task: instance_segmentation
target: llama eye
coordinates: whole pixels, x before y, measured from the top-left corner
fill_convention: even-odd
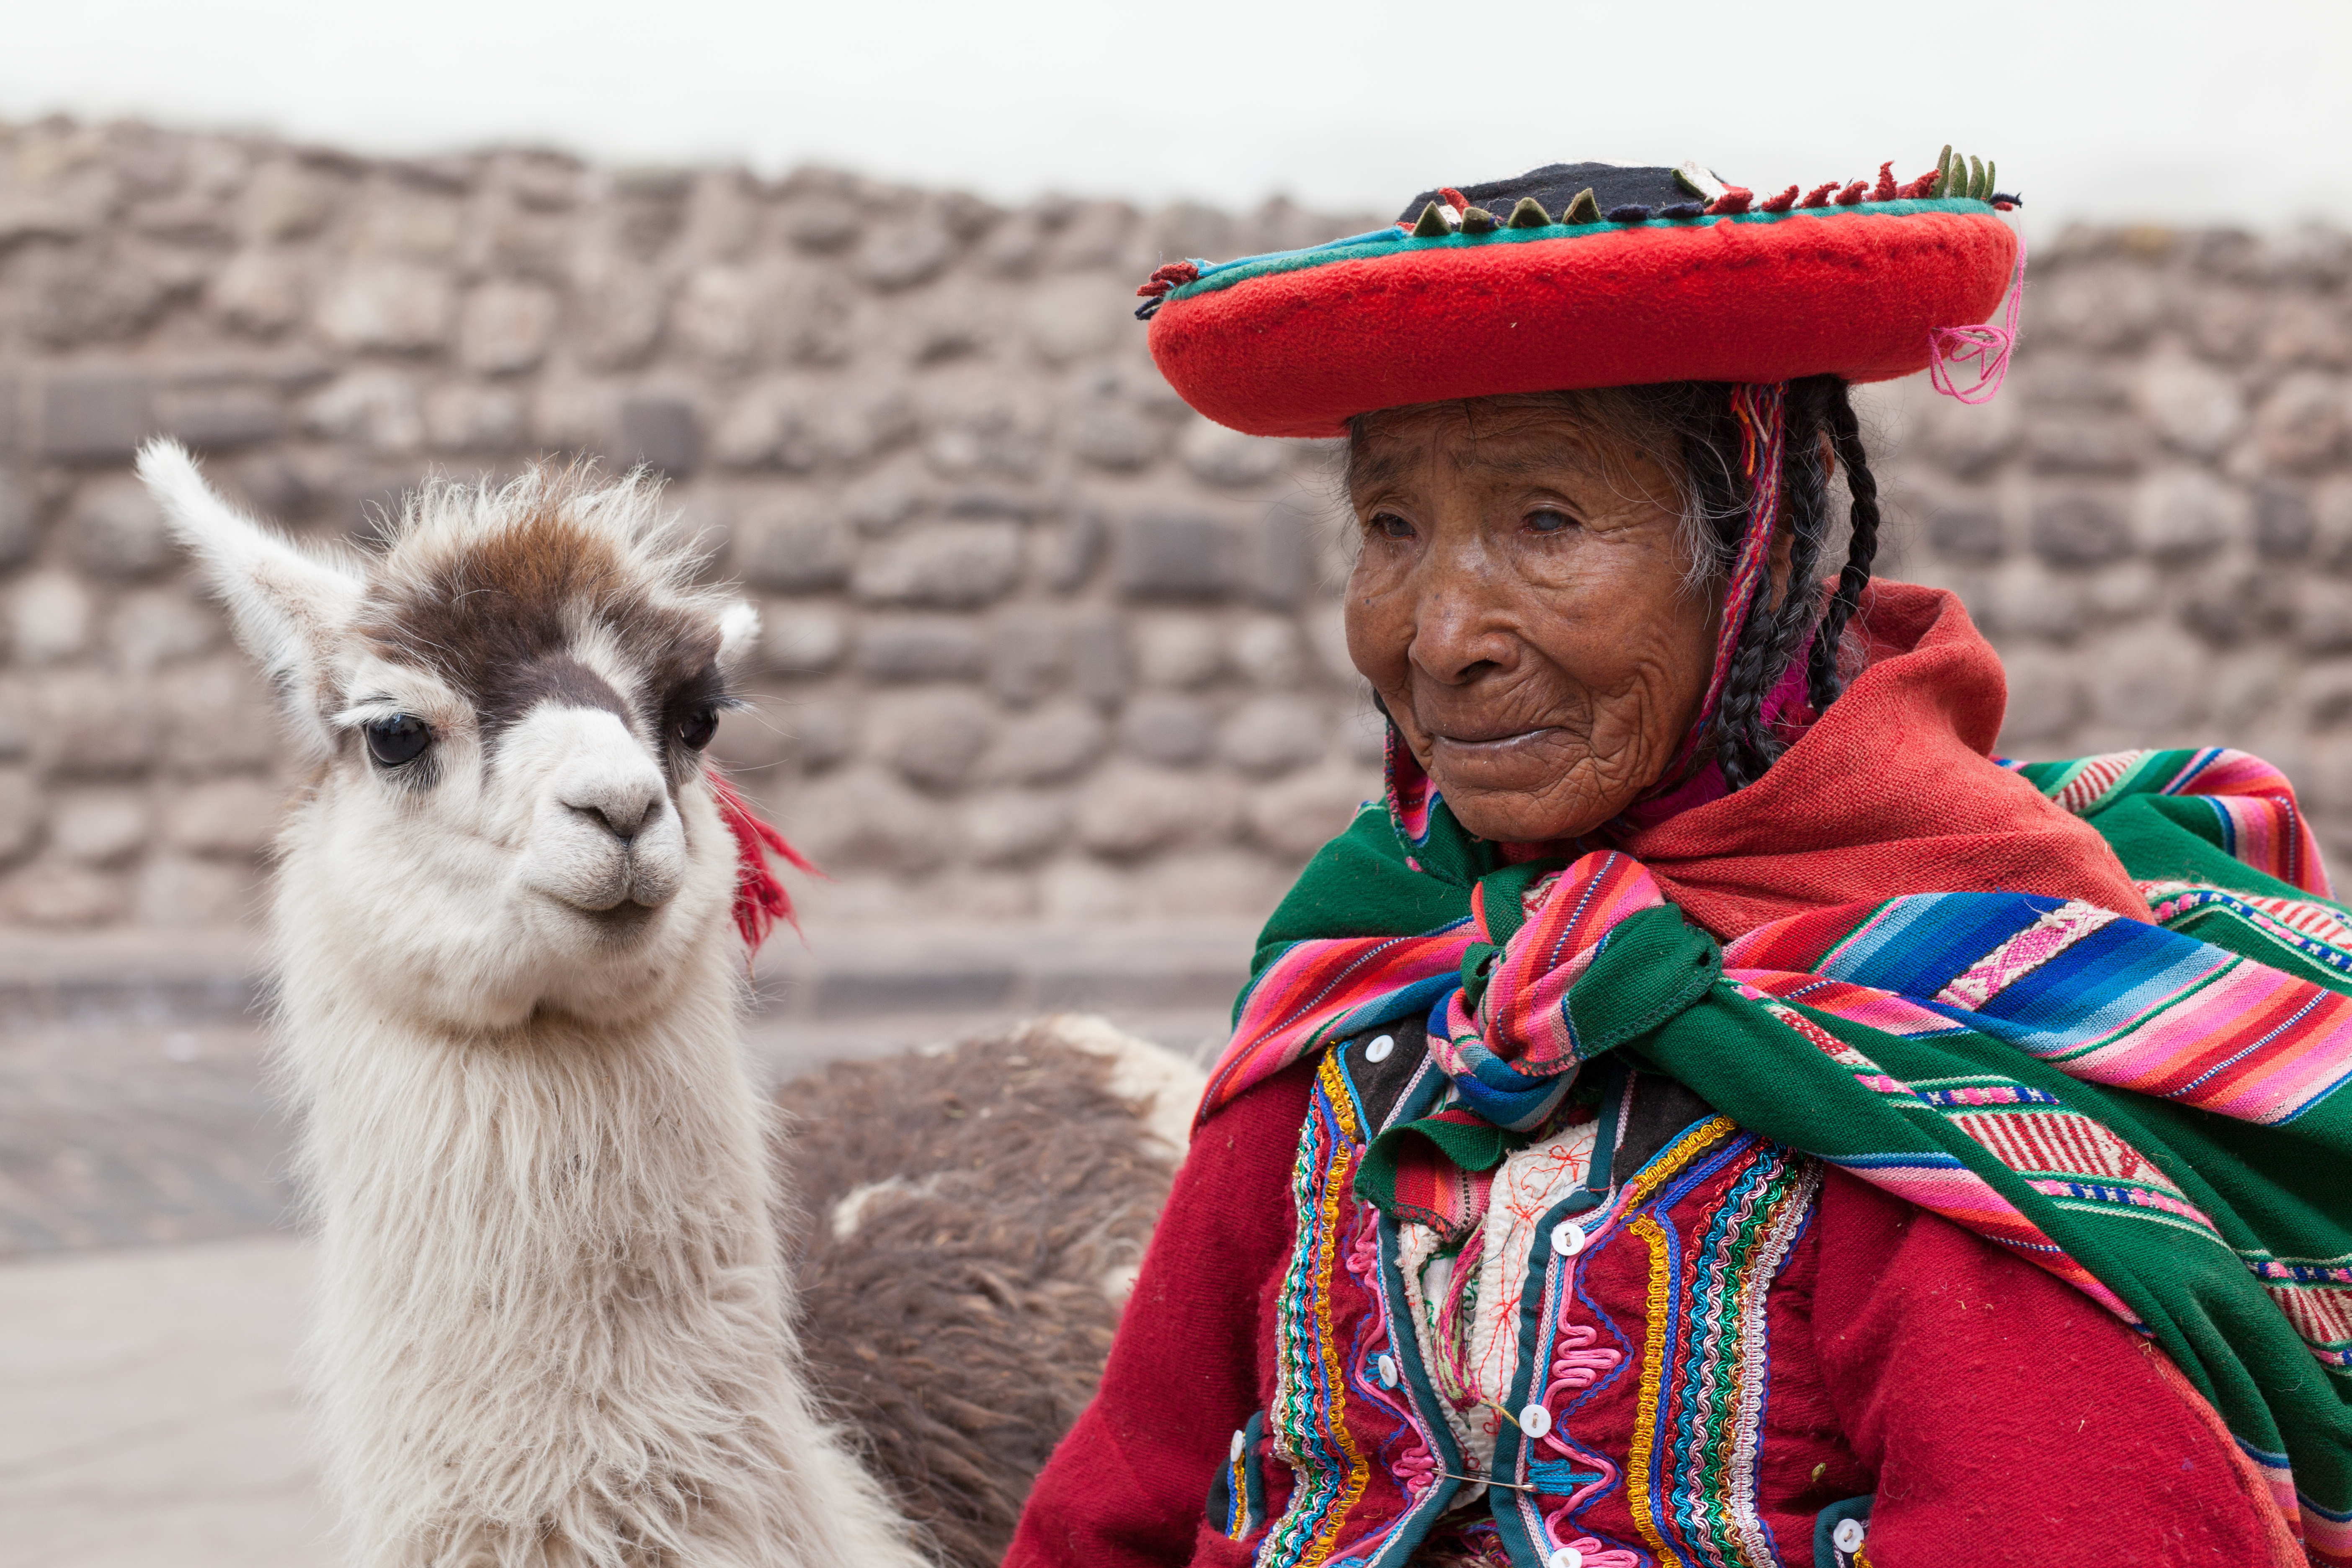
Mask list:
[[[431,739],[430,731],[423,721],[404,714],[373,721],[364,727],[369,752],[379,763],[386,767],[398,767],[413,761],[424,752]]]
[[[698,751],[704,749],[714,737],[719,720],[716,707],[706,706],[696,710],[681,721],[677,728],[677,739],[688,749]]]

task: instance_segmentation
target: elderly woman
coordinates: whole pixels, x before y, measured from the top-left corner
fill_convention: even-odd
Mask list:
[[[1346,595],[1348,647],[1389,720],[1388,789],[1313,861],[1273,918],[1097,1398],[1037,1483],[1009,1561],[1024,1565],[1499,1563],[1568,1568],[1662,1564],[2265,1563],[2352,1561],[2352,1206],[2340,1162],[2352,1145],[2352,939],[2283,777],[2238,752],[2175,751],[2021,766],[1990,758],[2005,700],[2000,663],[1948,594],[1871,580],[1879,508],[1847,387],[1928,367],[1956,395],[1989,396],[2013,327],[1979,328],[2022,269],[1986,174],[1949,156],[1935,174],[1758,198],[1702,171],[1574,165],[1415,198],[1396,227],[1310,250],[1157,274],[1151,346],[1171,384],[1211,418],[1265,436],[1344,436],[1360,552]],[[1843,474],[1849,540],[1833,571],[1832,479]],[[1991,374],[1962,390],[1949,362],[1971,354]]]

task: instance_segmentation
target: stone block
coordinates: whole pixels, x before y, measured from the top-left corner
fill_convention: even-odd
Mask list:
[[[851,588],[861,601],[876,604],[899,604],[942,608],[972,608],[992,603],[1011,590],[1020,574],[1024,558],[1023,530],[1013,523],[933,523],[914,528],[871,547],[852,574]]]
[[[1249,837],[1289,865],[1301,865],[1327,842],[1347,829],[1360,803],[1378,795],[1381,786],[1377,774],[1359,767],[1322,767],[1297,773],[1252,793],[1244,807]]]
[[[929,873],[955,857],[960,837],[951,808],[911,789],[892,773],[880,768],[858,767],[816,780],[797,792],[776,818],[811,858],[833,874],[877,871],[904,875]]]
[[[2284,377],[2255,409],[2250,435],[2261,462],[2270,468],[2301,472],[2317,470],[2334,461],[2342,447],[2347,422],[2346,383],[2340,377],[2303,370]]]
[[[1027,708],[1043,700],[1059,684],[1067,668],[1069,638],[1066,626],[1056,620],[1028,613],[1000,617],[991,630],[988,670],[991,691],[1002,704],[1013,708]]]
[[[1232,664],[1252,685],[1267,689],[1292,689],[1304,683],[1309,671],[1309,656],[1296,623],[1275,616],[1255,616],[1246,620],[1231,639],[1229,650]]]
[[[1247,592],[1260,604],[1283,609],[1296,605],[1314,587],[1318,570],[1317,533],[1325,524],[1314,509],[1297,499],[1286,497],[1269,505],[1245,537],[1241,573]]]
[[[58,929],[89,928],[120,923],[131,910],[127,881],[121,875],[68,863],[43,862],[25,867],[0,882],[0,922]]]
[[[1963,594],[1971,612],[1993,635],[2006,637],[2023,635],[2063,644],[2072,642],[2084,632],[2089,614],[2081,578],[2052,573],[2033,561],[2013,560],[1987,578],[1988,590],[1981,602]]]
[[[214,451],[275,440],[283,433],[287,420],[281,399],[271,390],[247,386],[210,386],[181,390],[163,398],[160,408],[163,428],[191,447]]]
[[[315,311],[314,323],[327,342],[343,350],[418,353],[442,348],[449,340],[456,314],[455,292],[449,277],[438,269],[406,262],[362,261],[353,263],[330,283]]]
[[[221,614],[211,605],[195,603],[178,586],[138,590],[121,597],[110,616],[109,642],[121,667],[142,673],[208,652],[220,643],[224,628]]]
[[[803,676],[822,674],[834,668],[847,647],[849,627],[844,616],[829,609],[777,605],[763,612],[763,630],[760,649],[760,667],[773,673]]]
[[[1104,469],[1121,472],[1140,471],[1157,461],[1166,447],[1168,433],[1164,426],[1130,407],[1104,398],[1087,401],[1072,412],[1064,427],[1064,440],[1069,450],[1081,461]]]
[[[586,268],[578,281],[574,317],[580,353],[590,367],[605,370],[625,369],[639,363],[652,352],[660,336],[667,311],[668,286],[661,278],[627,263],[613,262]]]
[[[2204,716],[2207,663],[2199,650],[2158,628],[2145,626],[2118,634],[2084,662],[2092,716],[2102,724],[2142,737],[2158,745],[2176,741],[2184,729]]]
[[[291,255],[248,249],[232,258],[214,276],[205,289],[206,307],[232,328],[261,337],[274,336],[297,323],[309,303],[308,280],[300,262]]]
[[[1286,773],[1318,760],[1325,751],[1326,718],[1322,706],[1295,696],[1269,695],[1248,700],[1225,721],[1220,738],[1218,750],[1226,762],[1245,774],[1263,777]]]
[[[493,453],[514,449],[523,444],[528,422],[521,395],[507,387],[461,383],[436,387],[424,401],[423,416],[427,440],[436,450],[467,453]]]
[[[2120,259],[2071,268],[2033,290],[2032,305],[2039,332],[2054,341],[2101,353],[2131,349],[2141,342],[2162,317],[2164,302],[2159,283],[2152,270]]]
[[[1289,457],[1282,441],[1249,436],[1196,417],[1185,426],[1178,443],[1178,455],[1188,472],[1202,482],[1224,488],[1245,489],[1263,484],[1280,475]]]
[[[1080,508],[1034,536],[1040,579],[1053,592],[1063,595],[1074,594],[1087,584],[1102,558],[1108,528],[1099,511]]]
[[[122,580],[150,576],[175,560],[175,549],[162,511],[138,479],[124,476],[94,479],[84,484],[67,520],[66,537],[75,563],[98,577]]]
[[[847,202],[834,196],[818,196],[793,202],[782,209],[779,224],[785,237],[799,248],[816,254],[828,254],[845,248],[861,231],[860,215]]]
[[[2070,410],[2038,414],[2026,424],[2025,443],[2028,458],[2037,473],[2050,474],[2128,475],[2137,472],[2146,458],[2146,441],[2142,428],[2127,418]]]
[[[1068,841],[1072,815],[1070,802],[1059,796],[1019,790],[989,791],[966,802],[960,815],[962,837],[973,859],[985,866],[1024,865],[1052,853]]]
[[[1060,702],[1014,719],[1003,726],[983,771],[992,780],[1024,784],[1043,784],[1063,781],[1083,772],[1101,755],[1108,739],[1108,726],[1096,712],[1076,702]]]
[[[976,679],[984,666],[983,642],[979,628],[965,618],[939,616],[889,616],[872,618],[860,626],[856,638],[855,668],[868,679],[887,682]]]
[[[2099,492],[2077,491],[2051,494],[2038,499],[2030,515],[2029,531],[2033,550],[2044,560],[2062,566],[2095,566],[2128,554],[2132,542],[2127,513],[2112,497]]]
[[[2139,549],[2161,563],[2179,563],[2198,560],[2248,531],[2246,497],[2240,491],[2200,468],[2168,468],[2146,477],[2133,498],[2134,531]]]
[[[1978,479],[1998,468],[2015,448],[2019,439],[2019,416],[2016,405],[1998,397],[1981,405],[1962,405],[1952,399],[1928,398],[1914,416],[1917,431],[1916,445],[1922,454],[1946,470],[1963,479]]]
[[[2323,480],[2313,491],[2314,532],[2312,556],[2315,564],[2337,574],[2352,569],[2352,474]]]
[[[1154,763],[1169,767],[1192,767],[1207,760],[1216,740],[1216,719],[1208,705],[1198,698],[1165,692],[1146,692],[1129,700],[1118,723],[1119,741],[1124,750]]]
[[[422,405],[414,379],[404,373],[388,368],[364,368],[351,371],[312,396],[304,407],[304,422],[312,432],[383,454],[405,456],[423,449],[426,435]]]
[[[22,564],[33,554],[40,537],[35,509],[17,482],[5,470],[0,470],[0,573]]]
[[[700,431],[694,405],[683,397],[657,395],[640,395],[624,397],[619,404],[615,460],[626,464],[643,463],[675,479],[693,474],[700,457]]]
[[[855,268],[859,277],[872,288],[887,292],[913,287],[936,276],[954,256],[955,239],[936,215],[925,213],[877,224],[868,230],[856,258]]]
[[[2082,720],[2084,699],[2075,660],[2041,648],[2006,650],[2002,660],[2009,675],[2009,702],[2000,738],[2005,750],[2013,742],[2024,750],[2014,754],[2041,755],[2034,747],[2061,740]]]
[[[723,369],[741,367],[751,360],[758,347],[760,308],[758,286],[750,271],[736,266],[704,266],[688,274],[670,307],[671,341],[712,365]]]
[[[2352,653],[2352,590],[2341,582],[2326,578],[2302,578],[2290,585],[2289,595],[2294,605],[2293,632],[2295,646],[2305,653],[2318,656]]]
[[[1340,748],[1349,760],[1362,767],[1379,768],[1384,761],[1388,729],[1387,719],[1370,704],[1369,688],[1359,682],[1360,700],[1348,708],[1339,723]]]
[[[545,355],[558,319],[559,302],[553,291],[541,284],[499,279],[482,284],[468,292],[460,313],[457,331],[457,356],[463,367],[485,374],[497,375],[525,372],[536,366]]]
[[[246,187],[240,205],[241,227],[255,240],[272,242],[302,238],[316,232],[332,213],[337,192],[324,176],[290,161],[268,163],[255,172]]]
[[[908,473],[886,468],[852,483],[843,491],[839,504],[842,515],[857,532],[868,538],[887,535],[920,510],[927,492],[916,478]]]
[[[754,502],[734,528],[730,560],[735,573],[753,586],[788,594],[819,593],[840,587],[848,581],[854,558],[854,540],[838,517],[815,499],[797,497]]]
[[[1133,284],[1104,278],[1075,277],[1055,279],[1027,291],[1019,313],[1027,341],[1035,355],[1048,364],[1057,366],[1108,354],[1135,334]]]
[[[902,777],[920,788],[936,793],[949,793],[962,787],[993,737],[994,721],[987,703],[975,693],[955,690],[934,690],[887,699],[876,704],[874,729],[877,754]]]
[[[73,370],[50,372],[41,384],[40,451],[46,458],[67,462],[118,462],[130,460],[142,442],[159,429],[152,381],[135,372],[112,370]]]
[[[2005,551],[2005,530],[1998,508],[1986,501],[1952,500],[1933,505],[1927,514],[1925,531],[1929,547],[1941,558],[1956,561],[1987,563],[2000,560]]]
[[[2298,560],[2309,552],[2315,533],[2315,518],[2308,492],[2291,483],[2273,481],[2257,485],[2254,493],[2252,540],[2257,554],[2269,560]]]
[[[7,600],[10,648],[16,662],[27,668],[61,662],[79,654],[88,646],[92,613],[89,596],[82,583],[71,574],[55,570],[32,574],[16,584]]]
[[[1232,527],[1215,516],[1196,512],[1147,509],[1126,518],[1120,527],[1114,551],[1114,574],[1120,592],[1127,597],[1142,600],[1215,600],[1226,597],[1234,588],[1238,567],[1239,542]]]
[[[1120,263],[1136,227],[1138,214],[1123,202],[1099,201],[1081,204],[1067,216],[1049,247],[1048,266],[1054,269],[1070,271],[1115,267]]]
[[[1165,850],[1211,846],[1230,841],[1240,823],[1240,794],[1234,782],[1215,775],[1123,763],[1112,766],[1091,782],[1079,801],[1076,816],[1077,839],[1084,848],[1107,858],[1128,861]]]
[[[2220,570],[2200,574],[2184,596],[2179,613],[2181,622],[2208,642],[2228,648],[2278,630],[2291,622],[2293,606],[2287,583],[2273,569],[2242,568]]]
[[[150,813],[143,793],[125,789],[78,789],[61,793],[51,809],[48,837],[52,851],[75,864],[101,867],[123,864],[145,846],[150,827]]]
[[[31,769],[22,765],[0,765],[0,863],[12,861],[31,847],[39,833],[45,817],[45,804]]]
[[[274,835],[288,792],[281,786],[257,778],[225,778],[174,789],[166,799],[163,816],[163,838],[170,847],[203,857],[249,857],[260,851]]]
[[[2245,426],[2245,403],[2235,377],[2207,363],[2182,355],[2153,358],[2139,368],[2133,383],[2131,402],[2136,412],[2168,444],[2191,455],[2211,458],[2224,451]]]
[[[1187,689],[1213,684],[1226,670],[1227,634],[1222,623],[1193,614],[1162,612],[1133,616],[1129,625],[1139,681],[1147,686]]]
[[[230,654],[169,668],[155,678],[154,710],[164,721],[159,761],[173,773],[189,776],[267,770],[276,760],[278,725],[275,709],[262,679],[237,656]]]
[[[214,928],[245,922],[259,912],[264,897],[262,875],[251,866],[195,859],[164,853],[146,859],[131,879],[132,918],[144,926],[182,929]]]

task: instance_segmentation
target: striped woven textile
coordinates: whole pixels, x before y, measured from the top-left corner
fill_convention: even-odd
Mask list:
[[[2106,837],[2147,900],[2145,921],[2062,899],[1985,892],[1914,895],[1808,911],[1719,944],[1684,921],[1640,864],[1617,852],[1501,867],[1460,885],[1423,874],[1424,859],[1464,855],[1443,805],[1405,824],[1372,802],[1276,914],[1202,1107],[1204,1118],[1270,1074],[1364,1026],[1429,1013],[1431,1050],[1456,1082],[1456,1107],[1508,1131],[1541,1121],[1584,1063],[1614,1049],[1681,1079],[1743,1128],[1820,1157],[2029,1258],[2157,1341],[2227,1422],[2317,1562],[2352,1564],[2352,914],[2332,901],[2319,852],[2283,774],[2243,752],[2135,752],[2071,762],[2008,764]],[[1343,910],[1346,934],[1291,934],[1285,918],[1332,928]]]

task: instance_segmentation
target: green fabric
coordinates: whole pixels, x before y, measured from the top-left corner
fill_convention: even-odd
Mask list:
[[[1956,1157],[2131,1310],[2254,1456],[2275,1468],[2289,1458],[2305,1501],[2337,1516],[2352,1508],[2352,1372],[2322,1364],[2250,1268],[2273,1259],[2352,1260],[2352,1090],[2334,1090],[2285,1125],[2261,1127],[2184,1105],[2078,1080],[1990,1035],[1899,1037],[1808,1006],[1792,1007],[1904,1085],[1990,1079],[2027,1086],[2105,1125],[2146,1156],[2212,1220],[2226,1247],[2192,1221],[2056,1198],[2038,1190],[1927,1100],[1870,1089],[1844,1066],[1722,974],[1719,949],[1669,906],[1627,918],[1570,994],[1583,1057],[1612,1049],[1681,1080],[1744,1128],[1870,1176],[1907,1154]],[[1439,804],[1426,840],[1407,853],[1386,812],[1370,806],[1315,858],[1260,937],[1258,971],[1299,940],[1427,934],[1469,919],[1471,883],[1484,880],[1488,918],[1517,914],[1532,867],[1499,865],[1497,849],[1465,834]],[[2212,807],[2201,800],[2123,793],[2089,817],[2137,880],[2189,880],[2259,895],[2317,900],[2236,860],[2222,848]],[[2247,920],[2213,907],[2169,928],[2349,995],[2352,979],[2297,955]],[[1455,1119],[1412,1124],[1471,1169],[1490,1169],[1507,1135],[1466,1132]]]

